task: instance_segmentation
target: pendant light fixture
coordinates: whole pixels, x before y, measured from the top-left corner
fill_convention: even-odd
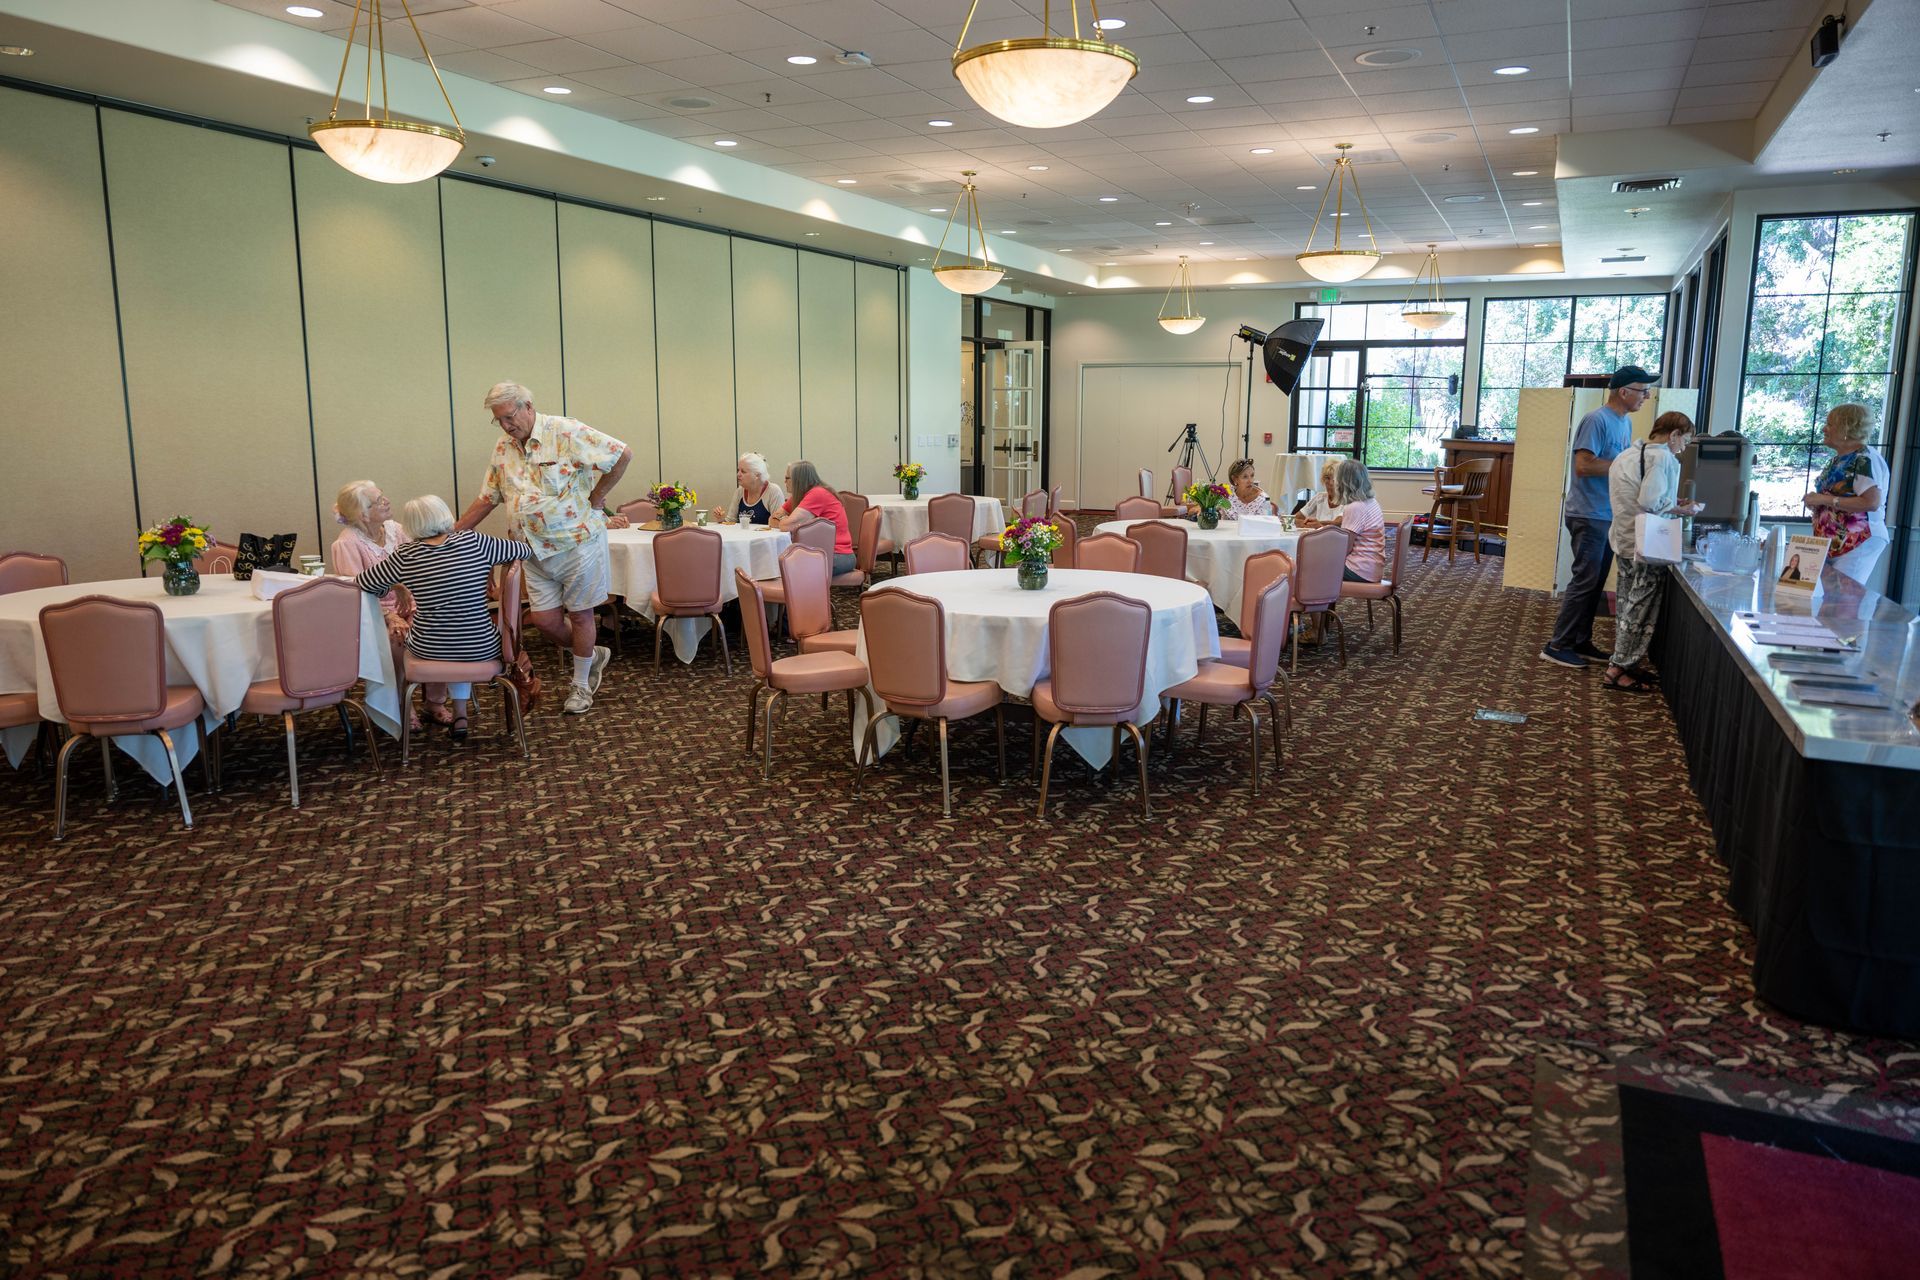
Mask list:
[[[388,98],[382,0],[357,0],[331,110],[326,120],[309,124],[309,135],[332,160],[358,176],[385,183],[413,183],[433,177],[447,168],[463,150],[465,134],[406,0],[399,1],[454,122],[450,127],[393,119]],[[365,118],[340,118],[342,93],[356,37],[361,30],[364,11],[366,40]],[[372,99],[377,40],[381,104],[377,118]]]
[[[1195,313],[1192,300],[1189,262],[1187,256],[1181,255],[1176,273],[1161,307],[1158,322],[1167,332],[1178,335],[1191,334],[1204,325],[1206,318]],[[1183,294],[1179,312],[1173,315],[1167,315],[1167,304],[1176,288]]]
[[[1296,261],[1307,273],[1320,280],[1331,283],[1351,282],[1365,275],[1380,261],[1381,255],[1373,245],[1371,228],[1348,153],[1354,144],[1344,142],[1336,144],[1340,154],[1336,162],[1308,241],[1308,249],[1296,256]],[[1344,205],[1345,186],[1353,184],[1356,203],[1366,228],[1366,236],[1370,247],[1363,249],[1343,248],[1341,220],[1346,216]],[[1335,205],[1332,248],[1315,250],[1313,242],[1326,211],[1329,198]]]
[[[1435,244],[1429,243],[1427,259],[1414,278],[1409,298],[1403,305],[1401,317],[1404,322],[1417,329],[1428,331],[1439,329],[1453,320],[1457,313],[1446,308],[1442,300],[1440,272]],[[1426,294],[1422,296],[1422,281],[1426,281]]]
[[[1082,34],[1077,0],[1069,0],[1073,35],[1054,35],[1051,25],[1051,0],[1043,8],[1043,33],[1038,37],[994,41],[970,48],[963,47],[980,0],[973,1],[952,57],[953,73],[976,103],[998,118],[1024,128],[1057,128],[1083,121],[1107,107],[1138,72],[1137,55],[1106,40],[1094,0],[1088,0],[1093,24]]]
[[[963,295],[975,295],[990,289],[1003,278],[1005,271],[988,260],[984,229],[978,210],[974,178],[976,171],[963,171],[964,187],[962,198],[954,204],[932,267],[936,279],[950,290]],[[966,250],[960,262],[941,265],[940,260],[955,216],[962,218],[965,226]],[[973,259],[973,240],[977,233],[980,246],[978,263]]]

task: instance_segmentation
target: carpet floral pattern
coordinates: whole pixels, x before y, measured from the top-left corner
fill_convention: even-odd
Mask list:
[[[144,780],[107,805],[95,756],[81,754],[69,840],[52,845],[49,780],[0,770],[0,1266],[14,1276],[829,1276],[1020,1277],[1518,1274],[1522,1265],[1536,1069],[1621,1053],[1908,1104],[1920,1100],[1920,1051],[1798,1024],[1755,1002],[1747,975],[1751,938],[1733,914],[1663,706],[1536,660],[1549,601],[1499,587],[1499,560],[1413,567],[1402,653],[1348,605],[1350,665],[1339,671],[1330,647],[1302,655],[1285,773],[1249,800],[1242,725],[1216,716],[1205,745],[1153,753],[1154,816],[1141,817],[1129,773],[1108,783],[1075,762],[1057,770],[1053,813],[1037,822],[1030,781],[995,781],[990,726],[956,727],[954,816],[941,819],[937,770],[920,751],[892,753],[856,798],[844,721],[799,703],[786,716],[771,782],[742,753],[747,676],[724,677],[714,650],[654,672],[631,643],[586,719],[534,718],[531,764],[502,748],[489,704],[464,751],[432,735],[408,770],[347,760],[330,718],[304,722],[303,810],[286,808],[282,744],[274,726],[246,724],[227,750],[227,789],[195,800],[193,831]],[[1472,722],[1481,704],[1531,711],[1522,728]]]

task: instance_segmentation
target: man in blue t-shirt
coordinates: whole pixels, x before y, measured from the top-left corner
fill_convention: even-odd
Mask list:
[[[1642,408],[1656,379],[1640,366],[1620,366],[1609,379],[1609,397],[1603,406],[1583,417],[1573,436],[1573,477],[1564,503],[1564,519],[1572,542],[1573,568],[1556,620],[1553,635],[1541,653],[1542,659],[1572,668],[1584,668],[1590,659],[1607,662],[1609,654],[1592,643],[1592,625],[1613,556],[1608,537],[1612,516],[1608,484],[1609,465],[1631,442],[1630,415]]]

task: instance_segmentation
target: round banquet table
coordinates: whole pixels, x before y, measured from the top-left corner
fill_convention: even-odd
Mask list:
[[[249,685],[278,675],[271,602],[254,598],[250,583],[224,575],[203,575],[199,592],[185,598],[166,595],[160,577],[71,584],[0,595],[0,692],[34,692],[44,719],[62,722],[38,621],[41,608],[92,594],[155,604],[162,611],[168,685],[197,687],[207,705],[202,731],[210,731],[239,708]],[[366,595],[362,599],[359,674],[365,682],[365,702],[374,721],[389,734],[398,735],[399,696],[386,629],[377,597]],[[112,740],[164,786],[173,781],[164,748],[153,734],[119,736]],[[6,758],[16,767],[34,740],[34,726],[4,731]],[[174,740],[182,768],[198,753],[200,735],[179,733]]]
[[[866,495],[870,504],[882,512],[881,536],[902,549],[911,541],[929,532],[928,497],[908,499],[898,494]],[[972,538],[1002,533],[1007,526],[1001,501],[991,497],[973,496],[975,506]]]
[[[1249,536],[1240,532],[1238,521],[1223,520],[1214,530],[1202,530],[1196,524],[1188,523],[1186,565],[1188,576],[1204,586],[1219,609],[1238,624],[1240,614],[1245,562],[1252,555],[1277,548],[1295,557],[1300,531],[1271,533]],[[1107,521],[1096,526],[1097,532],[1125,535],[1127,528],[1140,521]]]
[[[721,591],[722,602],[736,600],[735,570],[744,570],[752,580],[766,580],[779,578],[778,556],[792,543],[789,535],[760,524],[744,528],[731,524],[712,524],[707,527],[721,536],[723,557]],[[629,608],[652,620],[651,598],[657,586],[652,544],[661,531],[630,528],[607,530],[612,593],[624,597]],[[675,654],[684,663],[692,664],[700,642],[713,623],[706,617],[670,618],[665,626]]]
[[[1146,602],[1153,610],[1142,701],[1134,717],[1142,727],[1157,713],[1160,691],[1194,677],[1202,660],[1219,656],[1219,638],[1211,600],[1199,585],[1149,575],[1063,569],[1051,570],[1047,587],[1033,592],[1017,587],[1015,568],[922,574],[872,587],[878,592],[896,587],[941,601],[945,614],[945,638],[950,679],[961,681],[994,681],[1008,694],[1027,698],[1035,684],[1050,673],[1048,614],[1054,604],[1091,592],[1108,591]],[[1105,727],[1066,730],[1062,737],[1095,768],[1105,765],[1112,754],[1112,731]],[[890,717],[882,720],[878,749],[884,754],[898,735],[898,721]],[[854,743],[857,752],[865,729],[864,707],[857,710]],[[864,631],[858,640],[857,655],[866,662]]]

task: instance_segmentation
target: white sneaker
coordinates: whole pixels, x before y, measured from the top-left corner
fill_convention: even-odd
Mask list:
[[[611,649],[605,646],[595,646],[592,654],[587,686],[590,692],[596,695],[601,685],[605,669],[611,659]]]
[[[569,692],[563,706],[563,713],[568,714],[583,714],[591,708],[593,700],[593,693],[587,685],[575,683],[570,686]]]

